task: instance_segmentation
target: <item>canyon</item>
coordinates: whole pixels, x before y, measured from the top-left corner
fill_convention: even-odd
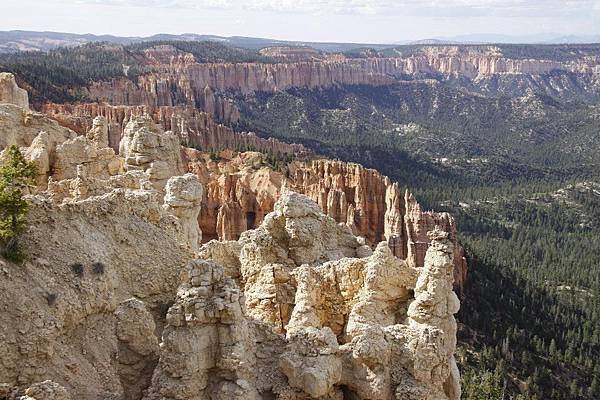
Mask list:
[[[596,179],[599,153],[596,146],[600,76],[599,45],[416,45],[332,50],[271,44],[263,48],[237,48],[215,43],[164,41],[131,45],[91,45],[44,54],[0,56],[0,69],[15,72],[0,78],[0,150],[14,143],[41,171],[28,195],[30,228],[23,235],[30,257],[21,266],[0,258],[3,358],[0,368],[0,398],[219,399],[446,399],[499,397],[499,389],[511,398],[573,398],[595,398],[597,335],[578,328],[598,325],[593,306],[581,295],[595,291],[593,239],[597,236],[597,200],[587,193],[573,193],[564,201],[526,200],[573,176]],[[558,349],[554,357],[546,347],[553,339]],[[568,286],[581,294],[567,298]],[[564,301],[573,307],[554,312]],[[544,384],[529,377],[546,376]]]
[[[167,106],[155,107],[144,105],[136,106],[118,105],[114,106],[106,103],[61,104],[47,103],[42,108],[42,112],[78,133],[83,134],[91,127],[94,119],[99,116],[104,118],[107,122],[109,131],[109,143],[111,147],[117,150],[126,125],[133,117],[148,115],[165,130],[171,131],[178,136],[183,144],[190,147],[219,150],[227,148],[232,149],[254,149],[265,152],[269,151],[280,154],[292,154],[303,155],[311,152],[303,146],[298,144],[289,144],[272,138],[264,139],[251,132],[236,132],[232,129],[215,121],[210,113],[202,112],[192,107],[178,106]]]
[[[404,80],[456,81],[460,85],[472,86],[484,93],[492,91],[493,86],[507,79],[522,81],[518,86],[507,84],[499,89],[498,95],[517,90],[524,96],[529,88],[556,92],[576,90],[571,86],[584,87],[597,86],[600,73],[600,62],[597,56],[585,55],[563,60],[540,58],[513,58],[503,54],[504,49],[493,46],[468,47],[448,46],[425,46],[405,53],[400,49],[387,56],[379,54],[358,58],[337,54],[321,54],[308,49],[268,48],[263,53],[280,62],[198,62],[193,54],[168,44],[160,44],[147,48],[136,55],[135,64],[126,66],[140,68],[143,72],[135,76],[125,76],[91,82],[82,89],[85,97],[93,102],[106,103],[115,106],[145,106],[153,113],[164,107],[187,107],[204,111],[220,122],[231,124],[240,121],[240,106],[234,97],[258,93],[271,93],[296,88],[314,90],[346,85],[388,86]]]
[[[401,192],[398,185],[376,171],[356,164],[322,159],[307,161],[293,161],[286,166],[285,171],[275,171],[265,163],[265,157],[259,153],[232,154],[228,152],[222,152],[222,160],[216,161],[198,151],[186,150],[186,157],[190,172],[195,173],[206,188],[199,220],[205,240],[237,240],[245,230],[255,228],[260,225],[283,191],[289,189],[306,195],[318,204],[325,214],[349,227],[354,234],[364,237],[370,245],[375,245],[381,241],[386,240],[395,256],[412,260],[417,267],[422,267],[429,242],[427,232],[438,226],[446,231],[454,245],[455,281],[457,292],[462,293],[467,273],[466,259],[456,236],[457,232],[455,221],[448,213],[424,212],[409,191]]]
[[[8,399],[63,400],[74,398],[99,399],[344,399],[460,399],[459,372],[454,358],[459,300],[453,289],[457,266],[465,263],[451,216],[421,211],[414,198],[376,172],[357,165],[325,160],[295,161],[279,172],[268,166],[262,153],[221,151],[218,158],[181,145],[179,134],[162,129],[149,114],[129,114],[116,149],[111,146],[110,121],[97,115],[81,135],[50,117],[20,106],[21,96],[13,76],[7,76],[0,111],[2,149],[15,144],[38,166],[40,176],[27,197],[30,207],[28,228],[23,237],[29,258],[21,265],[1,260],[0,395]]]

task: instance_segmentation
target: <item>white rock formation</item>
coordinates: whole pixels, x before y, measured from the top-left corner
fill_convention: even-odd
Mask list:
[[[70,396],[65,388],[59,384],[50,380],[47,380],[42,382],[37,383],[26,389],[25,394],[20,400],[71,400],[71,396]]]
[[[80,136],[66,141],[56,147],[56,157],[53,178],[56,180],[71,179],[76,176],[78,166],[84,166],[88,174],[94,178],[105,179],[110,176],[117,175],[122,170],[121,161],[116,155],[113,149],[108,146],[108,136],[103,137],[103,131],[106,127],[104,118],[94,120],[101,125],[96,125],[89,131],[87,136]]]
[[[14,144],[20,147],[27,147],[31,145],[33,141],[42,131],[47,133],[51,152],[52,153],[57,145],[69,139],[76,137],[76,133],[69,129],[61,126],[55,121],[42,114],[30,111],[22,107],[12,104],[0,104],[0,150]]]
[[[125,159],[125,169],[129,171],[136,170],[142,170],[148,172],[153,185],[161,191],[170,177],[183,174],[184,170],[180,152],[180,146],[178,137],[170,132],[164,132],[156,125],[149,116],[142,116],[132,118],[125,128],[119,147],[120,156]]]
[[[123,389],[125,399],[137,399],[141,398],[143,390],[148,387],[158,356],[159,344],[155,332],[156,327],[153,317],[140,299],[132,298],[120,303],[114,314],[116,318],[116,334],[118,342],[118,372]]]
[[[164,205],[165,210],[179,218],[183,234],[193,250],[197,251],[201,243],[202,235],[198,222],[198,217],[200,212],[203,190],[203,188],[196,175],[189,173],[182,176],[175,176],[170,178],[167,183],[165,188]]]
[[[109,147],[109,128],[108,121],[103,117],[98,116],[93,120],[92,124],[92,128],[86,133],[86,137],[93,143],[94,143],[96,147],[100,149]]]
[[[337,223],[331,218],[324,215],[318,205],[305,196],[292,192],[283,193],[275,206],[274,211],[266,216],[262,224],[258,229],[244,232],[239,240],[242,245],[240,256],[240,274],[245,284],[244,289],[248,315],[270,324],[279,332],[284,332],[294,305],[295,282],[292,275],[294,269],[304,264],[314,265],[344,257],[356,257],[358,252],[365,246],[354,236],[346,225]]]
[[[243,313],[243,297],[240,290],[232,279],[224,275],[222,268],[209,261],[197,260],[191,262],[183,273],[183,283],[178,289],[176,301],[167,314],[167,325],[162,336],[160,360],[147,395],[145,399],[193,399],[246,400],[261,399],[252,383],[256,378],[253,362],[253,344],[248,322]]]
[[[422,269],[395,256],[386,240],[373,250],[345,224],[338,224],[306,196],[285,191],[257,229],[244,232],[238,241],[212,241],[198,249],[201,233],[197,223],[203,188],[195,174],[183,174],[178,138],[155,127],[148,118],[134,119],[127,126],[118,157],[108,146],[106,121],[98,118],[87,135],[78,137],[44,117],[12,104],[1,104],[0,111],[0,145],[18,144],[48,178],[47,189],[30,197],[29,230],[24,234],[29,260],[19,266],[0,260],[0,397],[23,395],[26,400],[106,399],[111,400],[309,400],[456,400],[460,398],[459,374],[455,361],[457,296],[452,292],[454,247],[447,234],[432,226]],[[385,214],[391,228],[384,233],[391,244],[402,234],[397,214]],[[385,196],[391,204],[400,201],[396,188]]]
[[[344,224],[339,225],[321,212],[316,204],[304,196],[289,192],[283,195],[258,229],[244,233],[239,242],[211,242],[199,252],[204,257],[213,257],[228,266],[222,267],[211,261],[193,261],[187,268],[174,305],[169,311],[161,345],[159,366],[155,371],[147,399],[241,399],[270,398],[292,400],[309,399],[365,399],[375,400],[406,399],[439,400],[460,398],[458,374],[453,356],[456,343],[456,325],[453,315],[458,309],[458,300],[452,289],[452,244],[445,233],[437,230],[431,233],[432,246],[427,253],[424,269],[417,269],[394,256],[386,242],[380,243],[374,252],[359,257],[362,247]],[[239,265],[238,283],[223,271],[234,271]]]
[[[15,76],[11,73],[0,73],[0,103],[7,103],[16,105],[23,108],[28,109],[29,105],[28,94],[26,90],[19,88],[15,80]]]

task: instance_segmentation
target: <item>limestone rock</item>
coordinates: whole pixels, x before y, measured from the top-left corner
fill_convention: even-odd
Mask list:
[[[98,148],[104,148],[109,147],[109,128],[107,119],[104,117],[98,116],[93,119],[92,128],[86,133],[86,137]]]
[[[132,119],[125,128],[119,147],[119,153],[125,160],[125,170],[140,170],[147,171],[154,186],[161,191],[170,177],[180,175],[184,170],[179,149],[179,139],[173,134],[169,132],[165,133],[157,127],[149,116],[140,116]]]
[[[76,136],[78,137],[66,141],[56,147],[56,152],[53,178],[56,180],[73,179],[76,175],[78,166],[84,166],[88,174],[93,177],[101,179],[105,179],[111,176],[116,175],[121,171],[121,162],[117,157],[113,149],[108,147],[99,147],[103,142],[94,141],[85,136]]]
[[[289,320],[294,303],[295,281],[291,275],[295,268],[305,264],[314,265],[344,257],[355,257],[361,244],[347,226],[337,223],[332,219],[323,215],[318,206],[305,196],[292,192],[284,192],[275,205],[275,210],[267,216],[260,227],[255,230],[244,232],[240,239],[242,246],[240,254],[240,273],[245,285],[246,306],[248,315],[271,325],[279,332],[283,332]]]
[[[26,90],[19,88],[15,80],[15,76],[10,73],[0,73],[0,103],[8,103],[16,105],[25,109],[29,108],[28,94]]]
[[[203,245],[198,253],[199,258],[206,260],[212,260],[216,263],[224,268],[226,275],[237,280],[240,276],[240,253],[243,245],[237,241],[223,241],[211,240],[211,241]]]
[[[322,329],[308,328],[289,335],[289,348],[280,361],[280,366],[287,377],[290,386],[306,393],[313,398],[320,398],[335,390],[334,386],[342,379],[342,362],[339,356],[339,347],[334,333],[327,327]]]
[[[29,147],[41,131],[47,132],[51,155],[53,154],[55,147],[65,141],[76,137],[76,133],[69,129],[61,126],[55,121],[48,117],[42,114],[30,111],[22,107],[12,104],[4,104],[0,103],[0,150],[14,144],[20,147]]]
[[[38,175],[36,178],[36,182],[37,186],[42,187],[46,184],[52,166],[51,153],[51,147],[50,138],[47,132],[41,131],[32,142],[30,146],[25,150],[24,154],[25,158],[35,163],[37,167]]]
[[[167,322],[162,339],[159,364],[156,370],[146,399],[229,399],[250,400],[259,398],[255,388],[248,382],[255,380],[253,366],[253,353],[248,323],[243,314],[243,297],[240,290],[232,279],[225,276],[222,268],[209,261],[196,260],[189,263],[182,275],[182,284],[178,290],[175,303],[168,311]]]
[[[128,386],[126,376],[117,359],[133,361],[125,355],[124,348],[131,349],[129,355],[146,353],[150,347],[148,333],[153,332],[153,318],[147,313],[129,310],[120,323],[114,313],[120,303],[133,297],[143,300],[150,313],[158,315],[161,308],[172,301],[181,267],[193,254],[178,243],[177,220],[163,210],[154,190],[126,187],[124,176],[119,187],[110,187],[111,179],[102,183],[103,190],[80,197],[54,199],[49,191],[30,197],[29,224],[22,240],[27,244],[28,260],[23,265],[5,264],[9,272],[0,281],[0,381],[23,389],[34,383],[49,379],[64,384],[72,398],[96,398],[120,400]],[[130,372],[137,369],[137,364],[130,364]],[[89,183],[83,179],[81,185]]]
[[[205,188],[199,221],[205,240],[217,239],[226,240],[238,239],[243,231],[258,227],[274,206],[285,187],[306,195],[316,202],[324,213],[351,228],[354,234],[365,237],[368,245],[373,246],[383,240],[387,241],[394,255],[403,259],[407,258],[417,267],[423,267],[425,253],[430,241],[425,233],[438,225],[448,232],[454,245],[455,287],[458,293],[462,293],[466,278],[467,267],[465,257],[456,235],[456,222],[448,213],[423,212],[413,196],[409,192],[401,193],[398,185],[376,171],[355,164],[328,160],[315,160],[308,162],[295,161],[289,165],[285,174],[271,169],[265,166],[261,155],[249,152],[240,154],[230,159],[216,162],[196,154],[190,154],[189,169],[198,176]]]
[[[240,265],[239,285],[224,273],[224,269],[211,261],[192,261],[185,270],[175,303],[169,311],[161,346],[160,364],[155,373],[147,399],[204,398],[259,398],[268,394],[275,399],[297,400],[309,398],[332,399],[351,398],[377,400],[413,398],[422,400],[459,399],[460,394],[453,354],[456,343],[456,325],[453,314],[458,311],[458,299],[452,290],[453,246],[446,233],[436,228],[432,231],[424,267],[417,268],[395,256],[386,242],[380,243],[372,254],[362,258],[355,256],[361,242],[351,234],[348,227],[324,215],[318,206],[305,196],[286,191],[258,229],[244,232],[239,241],[241,249],[229,243],[220,247],[213,241],[201,253],[207,257],[213,254],[231,270]]]
[[[337,56],[323,57],[301,49],[263,49],[263,53],[285,62],[271,63],[198,63],[191,54],[186,54],[173,48],[147,52],[148,62],[157,72],[141,75],[135,83],[123,78],[118,81],[97,82],[88,88],[90,96],[112,104],[145,105],[154,107],[199,104],[206,112],[211,112],[222,121],[229,123],[236,122],[237,112],[219,113],[224,107],[216,107],[215,103],[227,104],[226,94],[232,92],[247,94],[257,92],[273,92],[296,88],[327,88],[338,85],[365,85],[378,86],[392,84],[397,81],[393,78],[405,75],[435,75],[448,76],[459,75],[472,80],[505,74],[548,74],[555,70],[592,73],[598,70],[597,65],[593,60],[580,59],[575,62],[562,62],[550,60],[516,59],[504,56],[500,48],[493,46],[481,47],[477,49],[467,49],[456,46],[428,46],[410,55],[395,57],[380,57],[349,58]]]
[[[106,119],[110,147],[119,150],[119,144],[128,123],[132,118],[149,115],[156,124],[166,131],[172,131],[186,146],[205,150],[216,149],[254,148],[258,151],[286,154],[305,154],[310,152],[304,146],[297,144],[289,144],[272,138],[266,139],[260,137],[253,133],[243,132],[236,132],[230,128],[217,122],[224,119],[235,119],[236,112],[230,110],[227,102],[215,100],[214,94],[209,90],[207,104],[208,112],[202,112],[191,106],[163,106],[157,107],[146,105],[114,105],[103,103],[59,104],[48,103],[43,106],[42,110],[52,118],[82,135],[93,128],[94,118],[100,116]]]
[[[143,302],[135,298],[131,298],[121,303],[115,311],[116,323],[116,334],[118,341],[118,350],[119,376],[124,392],[124,399],[141,399],[142,391],[149,386],[153,371],[158,359],[159,344],[157,338],[154,334],[156,327],[152,316],[146,308]]]
[[[202,237],[202,233],[199,227],[198,220],[198,216],[200,212],[203,188],[196,176],[188,173],[182,176],[175,176],[170,178],[167,183],[165,188],[164,207],[166,211],[174,215],[179,219],[183,233],[193,250],[198,250]]]
[[[68,393],[64,387],[55,382],[48,380],[42,382],[34,384],[25,391],[25,396],[20,398],[22,400],[71,400],[71,397]]]

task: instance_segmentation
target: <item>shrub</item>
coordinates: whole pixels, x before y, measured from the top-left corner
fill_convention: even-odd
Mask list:
[[[96,262],[92,264],[92,271],[96,274],[103,274],[105,271],[105,265],[101,262]]]
[[[24,260],[25,256],[19,245],[19,235],[23,232],[26,225],[26,217],[28,209],[28,203],[23,197],[24,191],[28,186],[32,185],[37,174],[37,168],[35,163],[27,161],[16,145],[12,145],[6,149],[3,164],[0,168],[0,242],[2,246],[2,255],[8,259],[16,262],[20,262]]]
[[[209,157],[211,161],[215,161],[216,162],[221,160],[221,158],[217,152],[211,149],[209,153]]]
[[[70,265],[71,270],[74,274],[80,278],[83,277],[84,273],[84,265],[80,263],[74,263]]]

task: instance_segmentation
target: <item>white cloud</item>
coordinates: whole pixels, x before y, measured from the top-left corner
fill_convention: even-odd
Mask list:
[[[137,7],[152,8],[191,8],[195,9],[202,8],[229,8],[232,4],[232,0],[75,0],[76,3],[83,4],[89,4],[111,6]]]
[[[165,8],[218,9],[264,11],[286,13],[341,14],[357,14],[391,16],[396,15],[463,16],[480,16],[487,15],[510,16],[527,16],[570,15],[589,12],[596,12],[600,10],[600,0],[215,0],[214,0],[75,0],[76,2],[100,5],[122,6],[151,8],[156,7]]]

